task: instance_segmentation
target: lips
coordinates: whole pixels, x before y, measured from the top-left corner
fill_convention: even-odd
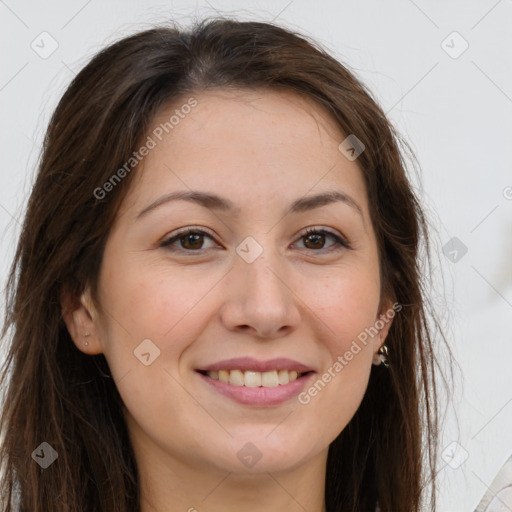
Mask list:
[[[217,371],[224,370],[229,371],[234,370],[260,372],[266,372],[283,370],[292,371],[299,373],[307,373],[315,370],[297,361],[287,358],[276,358],[264,361],[257,360],[249,357],[243,357],[241,358],[234,358],[217,362],[197,369],[198,372],[205,373],[211,371]]]
[[[197,369],[196,372],[204,383],[211,389],[241,404],[261,407],[276,406],[284,403],[300,393],[316,372],[307,365],[288,358],[277,358],[264,361],[260,361],[249,357],[244,357],[220,361]]]

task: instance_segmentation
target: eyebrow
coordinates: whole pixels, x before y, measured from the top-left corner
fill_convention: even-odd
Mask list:
[[[192,202],[209,209],[226,212],[234,214],[239,214],[241,209],[234,204],[231,200],[209,193],[190,190],[192,191],[180,191],[167,194],[159,198],[143,209],[137,216],[137,220],[159,207],[174,201],[182,200]],[[343,202],[357,211],[364,220],[363,212],[357,203],[350,196],[345,193],[337,191],[328,191],[317,195],[305,196],[294,201],[288,209],[287,213],[300,213],[304,212],[337,202]]]

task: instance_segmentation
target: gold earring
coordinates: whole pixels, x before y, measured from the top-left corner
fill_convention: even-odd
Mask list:
[[[388,348],[384,343],[379,349],[376,356],[375,356],[373,364],[377,366],[381,365],[382,364],[387,368],[389,368],[389,359],[388,361],[389,353]],[[379,362],[375,362],[376,359]]]

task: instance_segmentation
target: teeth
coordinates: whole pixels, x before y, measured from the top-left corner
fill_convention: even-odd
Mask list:
[[[278,371],[270,371],[268,372],[263,372],[261,375],[261,385],[265,387],[275,387],[279,385]]]
[[[278,374],[278,378],[279,384],[284,385],[289,383],[289,372],[285,370],[280,370]]]
[[[262,376],[261,372],[249,371],[247,371],[243,373],[244,379],[244,385],[247,387],[258,387],[262,385]]]
[[[243,386],[244,384],[244,374],[239,370],[234,370],[230,372],[229,373],[229,383],[236,386]]]
[[[214,380],[218,380],[236,386],[257,387],[276,387],[279,385],[285,385],[297,379],[301,374],[296,371],[278,370],[264,372],[233,370],[220,370],[218,371],[208,371],[207,375]]]

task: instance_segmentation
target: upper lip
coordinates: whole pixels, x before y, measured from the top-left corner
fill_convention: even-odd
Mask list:
[[[200,371],[234,370],[263,372],[275,370],[284,370],[302,372],[307,372],[314,371],[310,367],[289,358],[276,358],[268,360],[259,360],[249,357],[241,357],[220,361],[197,369]]]

